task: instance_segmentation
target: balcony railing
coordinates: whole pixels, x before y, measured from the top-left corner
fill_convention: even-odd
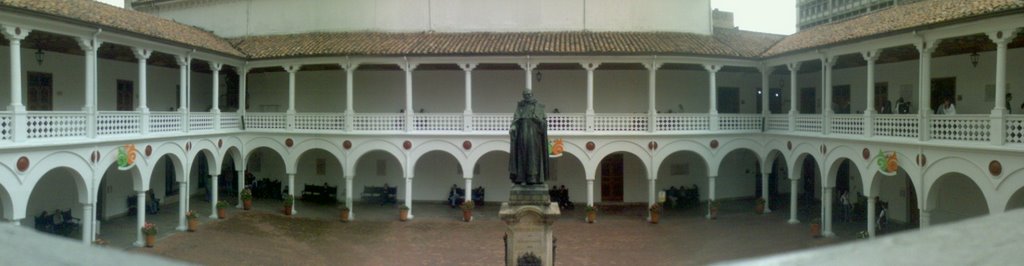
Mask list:
[[[190,130],[194,131],[213,130],[214,128],[214,114],[208,113],[193,112],[189,114],[189,124]]]
[[[818,133],[822,132],[822,116],[817,114],[802,114],[795,117],[796,123],[796,131],[801,132],[805,132]]]
[[[138,112],[100,111],[97,116],[97,122],[96,136],[103,136],[130,135],[142,133],[140,120],[142,115]]]
[[[571,114],[563,114],[557,113],[555,114],[549,114],[547,118],[548,124],[548,130],[553,131],[577,132],[586,131],[586,115],[581,113]]]
[[[27,139],[52,139],[65,138],[86,137],[88,132],[87,125],[88,114],[84,112],[62,112],[40,111],[31,111],[26,113],[27,129]]]
[[[234,130],[241,129],[241,116],[237,113],[232,112],[228,113],[221,113],[220,128],[226,130]]]
[[[705,131],[709,130],[709,117],[704,114],[658,114],[656,121],[656,127],[658,131]]]
[[[157,133],[178,132],[182,131],[182,126],[183,114],[180,112],[150,112],[149,133]]]
[[[13,129],[11,113],[9,112],[2,112],[0,115],[0,142],[9,142],[13,140],[12,137]]]
[[[245,129],[256,129],[279,130],[286,129],[287,116],[283,113],[245,113],[244,119]]]
[[[920,117],[916,115],[880,115],[874,118],[874,136],[918,138],[919,134],[919,129]]]
[[[441,113],[435,114],[415,114],[414,119],[414,127],[416,131],[463,131],[463,114],[459,113]]]
[[[512,121],[512,114],[497,114],[494,113],[490,114],[474,114],[472,120],[472,128],[474,131],[489,132],[507,132]]]
[[[759,114],[724,114],[720,116],[720,130],[727,131],[761,131],[762,129],[763,117]]]
[[[295,128],[301,130],[325,131],[338,130],[344,130],[345,124],[345,118],[343,114],[337,113],[301,113],[295,115]]]
[[[1012,115],[1007,117],[1005,125],[1006,127],[1006,143],[1011,144],[1024,144],[1024,115]]]
[[[988,115],[958,115],[954,116],[931,116],[930,135],[932,139],[942,140],[965,141],[990,142],[990,125],[991,119]]]
[[[772,131],[789,131],[789,116],[785,114],[772,114],[767,117],[767,130]]]
[[[405,114],[399,113],[395,114],[391,113],[379,113],[375,114],[371,113],[365,114],[355,114],[353,118],[353,126],[355,131],[402,131],[405,127]]]
[[[852,135],[863,135],[864,125],[864,119],[863,115],[847,114],[840,114],[838,115],[833,115],[831,119],[831,133],[835,134]]]
[[[596,131],[617,132],[642,132],[648,130],[648,126],[649,116],[646,114],[603,114],[594,117],[594,126]]]

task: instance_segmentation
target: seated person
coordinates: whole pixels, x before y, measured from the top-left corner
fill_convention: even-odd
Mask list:
[[[146,206],[147,214],[155,214],[159,212],[159,201],[156,199],[155,194],[151,189],[147,193]]]
[[[456,184],[453,184],[449,191],[448,200],[449,205],[453,208],[457,206],[457,201],[459,197],[458,192],[458,188]]]

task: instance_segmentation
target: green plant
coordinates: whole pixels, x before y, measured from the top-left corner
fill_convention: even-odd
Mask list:
[[[185,216],[188,219],[198,219],[198,213],[190,210],[190,211],[187,212]]]
[[[767,201],[763,198],[758,198],[756,201],[757,204],[765,204],[766,202]]]
[[[469,211],[474,209],[475,205],[473,201],[467,201],[469,200],[465,201],[460,205],[460,208],[465,211]]]
[[[228,202],[226,201],[220,200],[222,201],[218,201],[216,205],[216,208],[221,209],[225,209],[229,207],[230,206]]]
[[[720,201],[716,200],[711,200],[709,204],[710,207],[715,209],[719,208],[721,204]]]
[[[240,196],[242,200],[252,200],[253,196],[252,195],[252,191],[248,188],[246,188],[241,191]]]
[[[292,195],[288,194],[284,195],[284,204],[286,207],[290,207],[293,206],[294,202],[294,198]]]
[[[821,219],[819,218],[815,218],[811,220],[810,224],[815,225],[820,225],[821,223]]]
[[[155,224],[146,222],[144,225],[141,229],[141,232],[145,235],[149,236],[156,235],[157,233],[157,227]]]
[[[338,203],[340,204],[340,210],[344,211],[348,211],[351,209],[347,206],[346,202],[342,202]]]
[[[652,213],[661,213],[661,212],[663,209],[662,205],[659,203],[655,203],[651,205],[649,209]]]
[[[401,205],[400,208],[400,210],[403,210],[408,211],[410,208],[409,207],[405,205]]]
[[[598,210],[593,206],[588,206],[590,205],[586,206],[585,211],[589,213],[590,212],[595,212]]]

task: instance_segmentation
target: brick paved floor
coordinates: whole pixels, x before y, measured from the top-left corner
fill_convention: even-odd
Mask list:
[[[159,240],[155,248],[140,248],[131,250],[197,263],[212,265],[274,265],[278,264],[327,265],[499,265],[503,263],[503,245],[501,240],[505,227],[497,216],[499,206],[492,204],[476,208],[474,222],[461,222],[461,212],[439,203],[414,203],[415,220],[405,222],[397,221],[397,206],[356,205],[356,220],[348,223],[338,223],[336,207],[310,204],[300,205],[298,217],[286,217],[276,212],[279,201],[259,201],[255,211],[232,211],[229,219],[204,223],[196,233],[174,233]],[[563,212],[561,219],[554,224],[558,247],[556,262],[560,265],[694,265],[773,254],[843,242],[854,238],[851,233],[841,232],[834,238],[810,238],[807,223],[787,225],[788,213],[783,206],[768,215],[755,215],[751,210],[752,202],[726,202],[718,220],[706,220],[701,210],[667,210],[660,224],[646,224],[644,207],[612,207],[600,213],[596,224],[584,224],[582,208]]]

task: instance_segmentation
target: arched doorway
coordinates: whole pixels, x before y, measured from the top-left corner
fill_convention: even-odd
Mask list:
[[[604,157],[601,161],[596,172],[595,182],[600,184],[600,189],[595,188],[599,194],[594,197],[601,199],[600,203],[646,203],[648,198],[647,183],[647,170],[642,159],[636,155],[628,152],[615,152]]]
[[[512,188],[512,184],[509,178],[508,164],[510,155],[507,151],[499,150],[494,150],[484,154],[474,163],[473,182],[476,186],[480,186],[485,188],[484,200],[488,202],[507,202],[509,198],[509,194]]]
[[[275,211],[280,209],[282,205],[283,197],[287,192],[288,178],[284,158],[273,149],[265,147],[259,147],[249,152],[247,156],[245,168],[252,175],[253,179],[251,183],[254,201],[254,208],[267,209]]]
[[[1024,208],[1024,188],[1021,188],[1016,191],[1009,199],[1005,210],[1008,211],[1016,209]]]
[[[768,189],[768,205],[771,210],[788,210],[791,190],[789,178],[789,167],[783,154],[778,150],[772,150],[768,155],[766,162],[768,171],[768,184],[764,189]]]
[[[986,215],[989,213],[988,204],[982,191],[971,178],[961,173],[951,172],[940,176],[930,188],[928,194],[928,206],[930,214],[930,225],[934,225],[954,222],[970,218]]]
[[[458,208],[462,201],[471,199],[466,197],[468,188],[465,187],[462,166],[455,156],[445,151],[439,150],[434,150],[425,153],[416,161],[413,170],[416,185],[413,188],[414,200],[443,203],[444,208],[438,208],[446,211],[430,212],[419,212],[421,216],[442,215],[446,217],[462,217],[450,209]],[[436,208],[440,205],[434,204],[428,208]],[[451,195],[453,188],[456,195]]]
[[[876,234],[883,234],[917,228],[919,227],[920,215],[918,196],[915,185],[909,175],[902,167],[898,167],[896,171],[891,175],[887,175],[877,172],[873,178],[871,191],[875,191],[872,196],[877,197],[875,211],[875,221],[864,221],[876,224]],[[869,199],[864,199],[869,203]],[[865,205],[864,210],[868,209]]]
[[[393,212],[395,207],[402,203],[405,196],[406,183],[404,179],[405,175],[400,160],[391,153],[381,150],[374,150],[363,154],[357,158],[354,167],[355,174],[353,180],[353,201],[361,202],[351,211],[358,213],[363,217],[373,217],[379,219],[386,219],[395,217],[397,213]],[[394,198],[366,194],[366,192],[385,188],[389,190],[393,190]],[[356,211],[362,207],[362,211]],[[382,209],[381,206],[388,206]]]
[[[339,201],[344,199],[344,175],[341,163],[338,158],[331,153],[323,149],[316,148],[304,151],[298,158],[296,162],[295,192],[297,196],[304,204],[308,204],[324,206],[335,206]],[[320,211],[306,212],[303,214],[319,214],[328,215],[333,218],[337,213],[332,210],[327,212],[320,212],[326,208],[314,208]]]
[[[33,188],[29,197],[25,211],[28,222],[23,222],[22,226],[35,228],[37,231],[79,240],[84,238],[82,227],[82,219],[86,217],[82,203],[83,195],[86,191],[84,181],[79,172],[67,167],[57,167],[43,174]]]
[[[708,166],[704,158],[695,152],[683,150],[672,153],[663,160],[658,168],[657,185],[657,191],[666,191],[665,211],[679,210],[693,210],[700,215],[704,215],[702,201],[708,199],[709,191]]]
[[[798,202],[798,216],[801,221],[809,221],[822,218],[821,191],[821,183],[822,185],[821,172],[817,160],[811,154],[803,154],[797,157],[794,171],[798,171],[795,174],[800,177],[798,188],[798,194],[800,198]]]
[[[715,179],[715,197],[717,201],[722,202],[720,210],[748,213],[754,204],[754,200],[761,197],[762,182],[760,160],[758,155],[754,152],[748,149],[735,149],[725,155],[719,165],[718,175]]]
[[[830,218],[830,231],[847,235],[853,235],[862,230],[864,225],[868,218],[866,204],[867,199],[864,193],[862,178],[858,168],[851,159],[845,158],[841,158],[832,163],[829,167],[829,177],[834,180],[830,183],[833,185]]]

